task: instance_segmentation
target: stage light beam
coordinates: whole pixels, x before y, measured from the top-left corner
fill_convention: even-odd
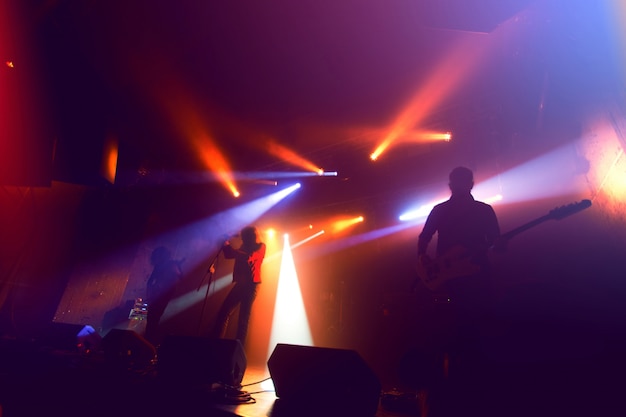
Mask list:
[[[267,140],[267,149],[269,153],[295,166],[298,166],[309,171],[317,174],[318,175],[322,175],[323,171],[322,169],[290,149],[281,144],[280,144],[275,141],[270,139],[271,140]]]
[[[422,205],[418,208],[404,213],[399,216],[399,220],[404,222],[405,221],[409,221],[421,219],[427,217],[434,206],[447,200],[448,199],[440,199],[433,202]]]
[[[498,30],[498,36],[479,34],[462,38],[432,70],[431,74],[416,89],[388,128],[386,133],[369,158],[375,161],[390,147],[401,141],[406,132],[420,125],[429,114],[464,83],[468,81],[489,60],[485,59],[493,49],[506,40],[506,35],[514,28],[509,25],[502,25]]]
[[[313,342],[309,324],[300,288],[296,269],[289,241],[289,236],[285,233],[281,263],[276,294],[276,299],[268,349],[268,352],[273,352],[278,343],[283,343],[312,346]]]
[[[333,222],[332,226],[331,226],[333,233],[338,233],[349,228],[350,227],[356,224],[360,223],[364,221],[364,217],[362,216],[357,216],[357,217],[346,219],[336,220],[338,221]]]

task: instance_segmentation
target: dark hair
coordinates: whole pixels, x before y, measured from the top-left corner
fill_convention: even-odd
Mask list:
[[[449,177],[449,184],[450,188],[453,192],[458,191],[470,191],[473,187],[474,183],[473,178],[473,172],[468,168],[461,166],[455,168],[450,172]]]
[[[169,249],[163,246],[162,246],[155,248],[152,252],[150,259],[152,264],[155,265],[160,264],[167,261],[171,259],[171,253]]]
[[[243,243],[243,246],[249,248],[257,248],[260,242],[258,231],[256,227],[252,226],[247,226],[242,229],[240,233],[241,238]]]

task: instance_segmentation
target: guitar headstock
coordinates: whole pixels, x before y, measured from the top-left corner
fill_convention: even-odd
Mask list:
[[[578,202],[572,203],[552,209],[548,214],[548,217],[554,219],[559,220],[579,212],[588,208],[592,205],[591,200],[585,199]]]

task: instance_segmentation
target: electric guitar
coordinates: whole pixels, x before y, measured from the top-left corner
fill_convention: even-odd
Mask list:
[[[418,276],[424,285],[431,291],[437,291],[447,282],[453,279],[471,275],[480,272],[480,266],[472,262],[473,255],[488,248],[483,247],[473,250],[469,250],[461,246],[457,246],[452,248],[443,255],[435,259],[432,259],[426,255],[421,257],[417,265],[417,272]],[[585,199],[578,202],[558,207],[548,212],[547,214],[522,225],[500,236],[499,240],[504,243],[521,233],[546,221],[551,220],[559,220],[589,208],[592,204],[590,200]]]

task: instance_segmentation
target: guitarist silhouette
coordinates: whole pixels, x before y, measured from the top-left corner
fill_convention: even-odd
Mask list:
[[[457,167],[449,174],[450,199],[435,206],[430,213],[418,238],[418,260],[417,271],[420,279],[426,288],[442,295],[435,298],[444,300],[428,319],[435,324],[433,334],[420,334],[422,340],[437,340],[435,348],[443,359],[442,367],[446,375],[454,376],[460,383],[453,386],[466,387],[476,384],[476,375],[482,374],[485,363],[484,348],[492,335],[489,331],[494,307],[489,256],[489,251],[505,251],[508,240],[520,233],[548,220],[559,220],[591,206],[591,200],[586,200],[553,209],[549,213],[501,235],[496,213],[490,205],[475,200],[471,193],[474,184],[472,171],[464,167]],[[434,384],[431,392],[432,398],[442,398],[441,402],[434,400],[434,408],[440,406],[444,408],[451,404],[466,404],[462,401],[445,401],[445,395],[438,395],[437,390],[442,386]],[[428,246],[436,232],[438,236],[435,260],[427,255]],[[447,329],[444,339],[437,338],[442,328]]]
[[[474,184],[472,171],[464,167],[457,167],[449,174],[450,199],[435,206],[430,213],[419,236],[418,243],[418,270],[423,280],[432,274],[432,268],[437,266],[427,255],[428,246],[434,234],[438,234],[436,253],[437,258],[445,261],[446,257],[465,260],[449,267],[454,268],[455,278],[446,283],[445,287],[452,287],[455,281],[467,281],[470,276],[475,284],[485,286],[488,282],[476,282],[488,279],[489,269],[488,249],[495,245],[499,249],[504,249],[504,242],[499,242],[500,230],[497,217],[492,207],[485,203],[475,200],[471,193]]]
[[[434,207],[427,218],[418,240],[418,274],[427,287],[429,283],[425,281],[433,269],[441,269],[439,262],[447,257],[461,257],[466,261],[458,267],[451,263],[450,268],[455,277],[446,281],[436,290],[444,293],[446,312],[442,317],[433,316],[431,320],[441,320],[437,327],[447,327],[449,336],[440,348],[448,358],[450,369],[457,363],[469,364],[477,357],[480,329],[489,315],[493,301],[488,251],[490,247],[495,246],[504,251],[505,247],[499,243],[500,231],[498,220],[493,208],[486,203],[475,200],[471,193],[474,184],[472,171],[465,167],[458,167],[453,169],[449,175],[450,198]],[[427,255],[428,246],[436,232],[438,235],[435,261]]]

